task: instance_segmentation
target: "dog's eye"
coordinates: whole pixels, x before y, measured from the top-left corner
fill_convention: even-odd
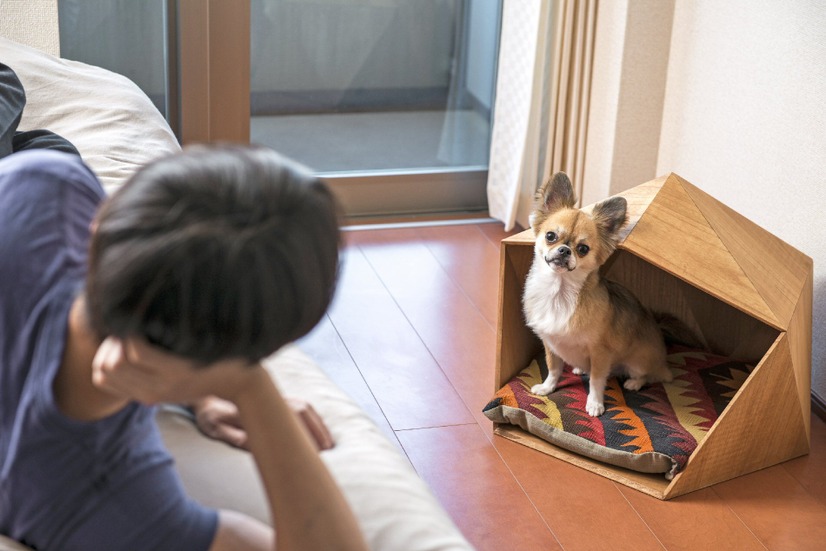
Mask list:
[[[558,240],[558,236],[555,232],[551,231],[550,231],[545,234],[546,241],[549,243],[552,243]]]
[[[579,256],[583,257],[588,254],[590,250],[589,246],[584,244],[579,244],[576,249]]]

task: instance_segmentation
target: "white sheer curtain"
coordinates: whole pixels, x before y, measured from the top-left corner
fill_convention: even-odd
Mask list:
[[[488,181],[488,199],[491,216],[503,221],[507,230],[517,223],[527,228],[534,193],[539,184],[556,171],[565,170],[580,191],[585,163],[584,157],[597,5],[597,0],[504,0]]]

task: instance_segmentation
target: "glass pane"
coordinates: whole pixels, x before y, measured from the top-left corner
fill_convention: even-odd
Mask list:
[[[58,5],[61,57],[99,66],[126,76],[138,85],[150,98],[163,115],[167,116],[166,77],[166,27],[165,22],[166,0],[59,0]]]
[[[500,0],[251,0],[251,141],[272,147],[322,173],[446,169],[487,167],[500,10]]]

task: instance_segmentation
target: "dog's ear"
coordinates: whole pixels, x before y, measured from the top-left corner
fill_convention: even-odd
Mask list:
[[[621,197],[613,197],[594,206],[591,217],[597,225],[607,236],[614,237],[625,224],[627,220],[627,202],[625,198]]]
[[[552,213],[562,208],[574,208],[576,200],[572,185],[567,175],[563,172],[557,172],[554,176],[546,181],[537,191],[535,197],[535,209],[530,216],[529,220],[531,226],[535,232],[539,232],[539,227],[546,218]]]
[[[563,208],[574,208],[576,203],[576,199],[571,182],[567,175],[563,172],[557,172],[553,177],[545,182],[536,193],[536,209],[547,214]]]

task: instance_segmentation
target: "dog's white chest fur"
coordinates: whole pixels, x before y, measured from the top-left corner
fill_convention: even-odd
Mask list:
[[[571,319],[576,309],[579,294],[584,282],[576,273],[564,274],[559,274],[550,269],[541,257],[535,257],[526,281],[523,299],[524,311],[528,326],[544,340],[549,338],[567,335]]]

